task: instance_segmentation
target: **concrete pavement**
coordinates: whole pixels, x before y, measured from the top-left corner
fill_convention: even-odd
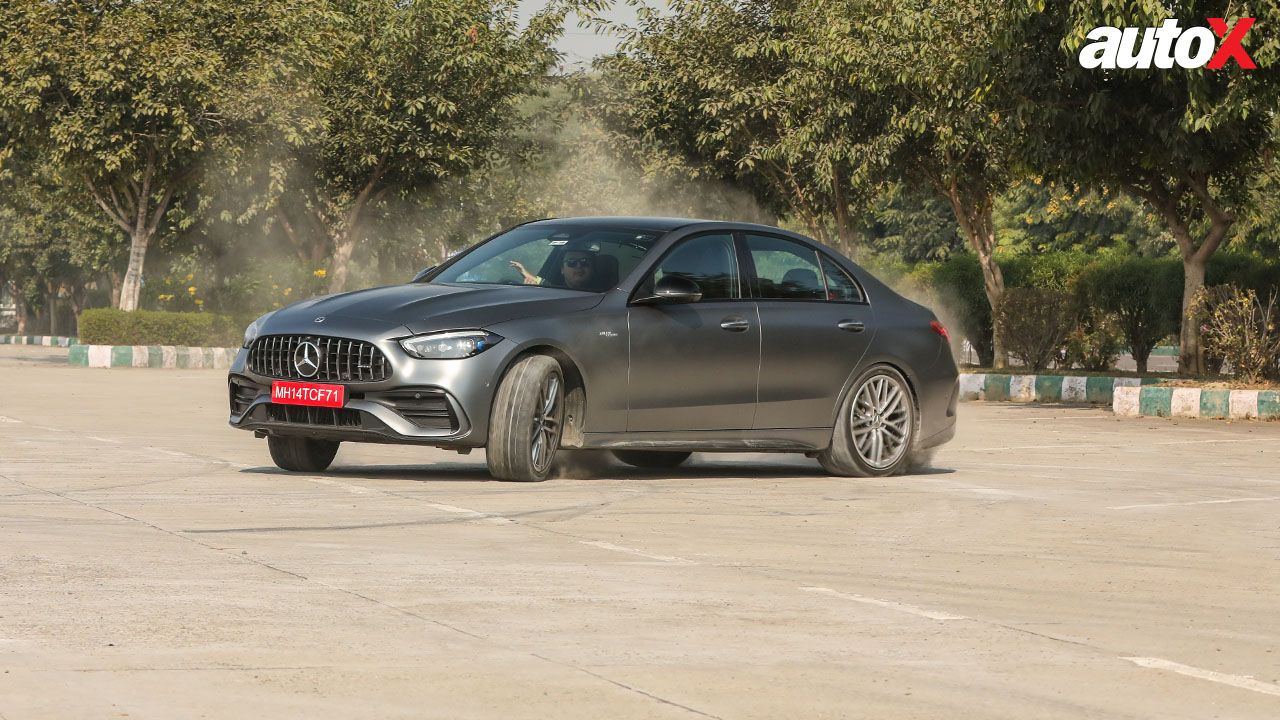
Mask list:
[[[323,476],[287,475],[271,467],[264,442],[226,427],[224,374],[208,370],[84,369],[60,365],[54,348],[0,347],[0,714],[2,718],[636,718],[1273,718],[1280,714],[1280,523],[1280,423],[1116,419],[1104,410],[1027,405],[962,404],[960,433],[924,474],[881,480],[827,478],[813,461],[787,455],[703,456],[675,473],[652,473],[610,465],[597,476],[525,485],[487,481],[482,456],[389,446],[343,446],[333,472]]]

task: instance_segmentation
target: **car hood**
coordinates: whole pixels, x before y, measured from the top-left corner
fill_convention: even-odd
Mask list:
[[[373,288],[310,299],[282,309],[273,320],[290,323],[311,322],[318,317],[337,319],[366,321],[373,327],[403,326],[415,334],[444,330],[478,328],[526,317],[551,315],[590,309],[602,301],[604,295],[536,286],[413,283]]]

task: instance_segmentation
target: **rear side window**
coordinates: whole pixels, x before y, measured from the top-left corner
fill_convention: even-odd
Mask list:
[[[746,239],[747,248],[755,268],[760,298],[771,299],[826,300],[827,295],[817,252],[812,248],[785,238],[747,234]]]
[[[820,258],[827,288],[827,299],[832,301],[853,302],[864,302],[864,297],[860,288],[847,273],[829,258],[824,256]]]

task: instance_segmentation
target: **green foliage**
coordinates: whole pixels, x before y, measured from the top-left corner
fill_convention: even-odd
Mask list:
[[[1058,290],[1035,288],[1008,288],[995,312],[995,322],[999,324],[1008,350],[1029,368],[1036,371],[1045,369],[1056,359],[1065,340],[1077,323],[1076,308],[1067,293]]]
[[[15,155],[38,156],[57,173],[62,184],[90,194],[100,213],[132,239],[120,306],[131,310],[137,303],[146,251],[174,199],[190,187],[210,149],[235,137],[242,128],[263,124],[266,108],[280,97],[279,80],[294,71],[288,40],[315,37],[315,29],[303,33],[300,19],[314,20],[308,10],[321,0],[286,0],[246,3],[229,0],[184,0],[149,2],[17,0],[0,5],[0,128],[0,162]]]
[[[1060,367],[1068,369],[1078,366],[1088,371],[1100,372],[1113,368],[1124,347],[1124,333],[1117,318],[1100,312],[1085,309],[1084,316],[1066,336],[1061,353]]]
[[[1264,379],[1280,379],[1280,293],[1273,291],[1262,300],[1254,290],[1227,286],[1210,286],[1201,289],[1195,298],[1192,312],[1205,327],[1206,350],[1212,355],[1221,358],[1230,365],[1237,379],[1251,384]]]
[[[79,317],[79,341],[84,344],[119,345],[154,345],[235,347],[239,345],[243,328],[228,316],[209,313],[182,313],[138,310],[129,312],[108,308],[85,310]]]
[[[878,254],[890,254],[908,262],[942,260],[965,250],[966,240],[960,235],[954,213],[946,200],[932,192],[922,192],[902,183],[893,183],[877,196],[863,217],[863,226],[860,231],[864,244]]]
[[[982,271],[976,257],[970,253],[961,253],[942,262],[925,267],[925,271],[919,276],[922,282],[931,288],[938,303],[950,310],[949,314],[955,318],[958,334],[969,340],[978,355],[980,365],[990,367],[994,358],[992,340],[993,323],[991,307],[985,294]]]
[[[1144,371],[1151,351],[1160,340],[1177,329],[1182,284],[1181,263],[1174,258],[1109,257],[1086,266],[1078,277],[1077,296],[1083,306],[1115,316],[1139,369]]]
[[[1131,197],[1121,194],[1090,191],[1033,177],[1014,186],[996,199],[993,219],[1000,237],[1002,250],[1019,254],[1072,250],[1084,252],[1112,251],[1163,254],[1173,249],[1174,243],[1157,219]]]
[[[559,6],[536,15],[521,30],[511,0],[331,0],[336,35],[305,79],[306,101],[296,112],[312,114],[316,120],[301,131],[265,133],[258,154],[241,156],[232,171],[264,190],[255,209],[277,225],[302,258],[314,265],[326,262],[332,291],[344,289],[355,248],[384,221],[394,224],[393,212],[447,178],[458,176],[484,164],[495,147],[511,132],[521,97],[532,91],[555,59],[551,46],[566,10]]]

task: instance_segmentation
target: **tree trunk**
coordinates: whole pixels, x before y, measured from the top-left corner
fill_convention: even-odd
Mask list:
[[[85,300],[88,290],[84,283],[77,283],[72,285],[69,298],[72,308],[72,336],[78,336],[79,332],[78,327],[79,318],[84,309]]]
[[[836,235],[840,252],[852,258],[853,240],[847,204],[847,199],[841,175],[838,168],[833,168],[833,200]]]
[[[58,296],[58,289],[56,283],[49,283],[47,294],[47,310],[49,317],[49,336],[58,336],[58,306],[57,302]]]
[[[360,235],[359,231],[366,206],[377,205],[387,188],[378,189],[378,184],[386,168],[384,161],[379,160],[338,228],[331,230],[333,251],[331,268],[329,275],[329,292],[333,293],[345,291],[349,275],[349,264]]]
[[[120,291],[117,308],[127,311],[133,311],[138,309],[140,300],[144,262],[151,235],[150,231],[145,229],[131,233],[131,244],[127,268]]]
[[[1205,359],[1201,342],[1200,325],[1193,312],[1193,304],[1196,294],[1205,286],[1206,262],[1197,255],[1190,258],[1184,258],[1184,289],[1180,337],[1179,374],[1202,376],[1207,372]]]
[[[1184,276],[1184,290],[1180,334],[1179,375],[1204,375],[1207,370],[1202,344],[1199,324],[1190,312],[1195,294],[1204,287],[1206,267],[1209,259],[1227,239],[1227,235],[1236,218],[1235,213],[1225,208],[1212,195],[1209,177],[1206,173],[1187,172],[1180,180],[1171,186],[1159,178],[1146,178],[1146,184],[1129,184],[1124,187],[1131,194],[1145,201],[1161,215],[1178,245],[1183,262]],[[1183,216],[1181,210],[1182,200],[1193,195],[1210,221],[1209,231],[1198,246],[1193,239],[1189,222]]]
[[[333,241],[333,254],[331,260],[331,269],[328,275],[329,280],[328,292],[336,293],[345,291],[349,276],[349,266],[355,247],[355,234],[350,228],[335,234]]]
[[[965,236],[978,259],[983,275],[985,293],[992,313],[993,323],[992,349],[993,357],[992,363],[995,368],[1002,369],[1008,366],[1008,358],[999,324],[995,319],[1005,289],[1002,272],[994,257],[994,249],[996,242],[992,212],[993,200],[988,193],[975,198],[965,197],[954,181],[945,193],[952,206],[956,218]]]
[[[14,286],[15,290],[14,294],[15,314],[16,324],[15,333],[19,335],[26,335],[28,322],[27,315],[27,310],[24,293],[19,285],[15,282]]]
[[[108,273],[111,289],[110,294],[112,307],[119,307],[122,287],[122,275],[118,272],[113,270]]]
[[[1149,355],[1141,357],[1135,355],[1134,358],[1136,366],[1136,372],[1140,374],[1146,374],[1148,371],[1148,367]]]

